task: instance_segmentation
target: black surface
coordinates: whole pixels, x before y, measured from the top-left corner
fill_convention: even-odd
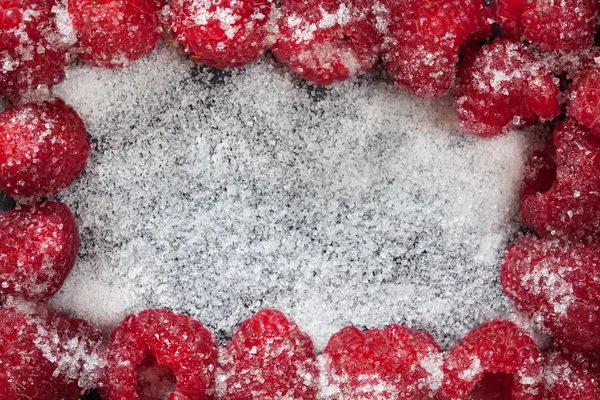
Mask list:
[[[0,211],[3,211],[11,209],[15,207],[16,203],[12,199],[2,192],[0,192]]]

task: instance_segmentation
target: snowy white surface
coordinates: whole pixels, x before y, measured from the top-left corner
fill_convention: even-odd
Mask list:
[[[169,45],[165,45],[124,71],[111,71],[77,65],[54,91],[82,115],[95,146],[85,176],[62,197],[77,215],[83,239],[78,264],[52,303],[107,330],[128,314],[149,307],[167,307],[199,319],[222,340],[229,337],[241,321],[262,307],[275,307],[286,313],[311,335],[320,350],[331,335],[347,324],[381,327],[395,321],[430,331],[446,349],[481,319],[502,313],[509,308],[499,285],[499,265],[504,250],[517,231],[516,204],[524,161],[534,140],[531,134],[514,133],[497,140],[482,140],[460,134],[449,99],[432,102],[417,99],[374,77],[361,78],[326,89],[303,84],[270,60],[219,76],[209,68],[197,68]]]

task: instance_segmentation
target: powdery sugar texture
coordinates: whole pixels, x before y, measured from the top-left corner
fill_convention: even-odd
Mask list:
[[[108,330],[126,314],[150,307],[167,307],[199,319],[222,340],[230,336],[240,322],[262,307],[275,307],[287,314],[311,335],[320,349],[334,332],[348,324],[381,327],[395,321],[428,331],[445,347],[452,345],[481,318],[505,312],[508,306],[499,286],[499,267],[503,252],[520,227],[516,219],[517,194],[525,161],[534,140],[531,134],[514,133],[498,140],[483,140],[461,135],[448,100],[426,103],[372,77],[355,79],[328,89],[305,84],[286,74],[281,66],[268,59],[240,70],[222,74],[207,68],[196,68],[172,47],[164,45],[123,72],[76,66],[55,92],[80,113],[95,144],[85,176],[62,197],[77,215],[82,235],[80,260],[53,303]]]

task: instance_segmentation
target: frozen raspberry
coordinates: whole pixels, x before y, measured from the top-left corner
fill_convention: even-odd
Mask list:
[[[405,326],[392,325],[383,330],[371,329],[363,332],[354,327],[346,327],[331,338],[322,357],[326,378],[326,385],[323,391],[325,398],[340,399],[391,399],[422,400],[434,398],[442,382],[442,352],[432,337],[427,333],[411,329]]]
[[[214,392],[214,380],[217,358],[217,346],[211,333],[200,323],[186,316],[166,310],[152,309],[129,316],[112,332],[108,350],[106,372],[101,389],[104,399],[176,399],[203,400],[211,397]]]
[[[316,398],[317,391],[318,373],[313,345],[309,336],[300,330],[296,324],[288,320],[281,312],[270,309],[260,311],[244,322],[234,335],[231,342],[222,351],[219,358],[220,363],[217,381],[217,393],[219,398],[230,400],[243,400],[262,399],[267,400],[288,399],[308,400]]]
[[[573,351],[596,351],[600,350],[600,258],[600,245],[593,243],[570,242],[557,239],[542,239],[531,236],[523,237],[507,251],[501,273],[501,280],[504,291],[515,303],[518,308],[552,335],[558,344]]]
[[[600,400],[600,391],[597,374],[593,374],[599,369],[600,361],[596,355],[590,354],[578,354],[568,355],[553,349],[546,356],[545,372],[546,380],[546,387],[548,394],[548,400]]]
[[[71,60],[70,47],[73,43],[70,38],[64,35],[58,30],[52,9],[54,5],[54,0],[0,0],[0,67],[0,97],[5,96],[16,97],[24,92],[47,88],[56,84],[64,79],[66,67]]]
[[[440,400],[459,399],[479,400],[508,399],[534,400],[543,398],[543,358],[536,346],[535,341],[523,330],[511,322],[503,320],[493,320],[468,333],[458,345],[449,352],[444,364],[444,379],[439,396]]]
[[[544,151],[535,153],[530,161],[526,170],[521,198],[520,215],[524,222],[543,236],[561,236],[577,239],[600,233],[600,199],[598,194],[600,190],[600,141],[586,129],[571,121],[566,121],[556,128],[552,140]]]
[[[569,94],[569,101],[567,112],[568,116],[572,118],[582,125],[590,129],[593,134],[600,138],[600,67],[585,69],[572,83]]]
[[[170,2],[171,17],[170,30],[181,47],[195,62],[217,68],[240,67],[259,59],[275,39],[271,32],[274,24],[275,8],[272,0],[175,0]]]
[[[68,8],[79,43],[79,58],[95,66],[107,68],[123,67],[147,54],[152,52],[163,33],[159,18],[164,4],[164,0],[68,0]]]
[[[41,103],[35,103],[10,107],[0,114],[0,189],[19,201],[26,202],[56,195],[60,190],[69,186],[84,169],[90,148],[83,122],[74,110],[69,107],[60,99],[54,99]]]
[[[32,301],[45,301],[58,291],[75,263],[80,241],[77,224],[73,215],[65,204],[56,202],[48,202],[40,205],[29,206],[0,213],[0,283],[0,301],[5,299],[9,296],[21,298]]]
[[[522,13],[522,0],[493,0],[492,5],[492,12],[495,20],[502,29],[502,36],[518,40],[522,38],[523,30],[523,26],[521,21]]]
[[[483,37],[491,35],[491,15],[483,0],[443,0],[439,1],[419,0],[389,0],[390,17],[388,38],[384,47],[384,59],[385,67],[398,85],[408,88],[412,93],[422,97],[439,97],[447,93],[454,85],[460,48],[470,35],[476,33],[479,37],[483,31]]]
[[[522,0],[522,13],[521,20],[526,38],[530,41],[538,44],[544,49],[550,50],[557,49],[581,49],[591,47],[594,41],[595,32],[598,26],[598,0],[572,0],[568,1],[558,0]]]
[[[374,16],[370,0],[323,0],[317,2],[313,0],[287,0],[282,5],[278,22],[279,35],[271,51],[279,61],[288,65],[290,69],[305,79],[321,85],[328,85],[336,81],[342,81],[373,69],[377,65],[381,39],[374,23]]]
[[[101,374],[104,363],[103,357],[104,345],[101,333],[84,321],[66,316],[43,304],[10,300],[0,308],[0,398],[5,399],[76,400],[82,395],[95,387]]]
[[[545,68],[528,54],[520,43],[506,39],[498,39],[492,43],[484,46],[478,51],[468,54],[459,72],[457,92],[454,105],[463,129],[483,137],[497,136],[510,130],[533,124],[540,120],[548,120],[558,116],[560,112],[558,80],[552,77]]]

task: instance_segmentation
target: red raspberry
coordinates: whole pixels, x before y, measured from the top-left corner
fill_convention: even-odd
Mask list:
[[[598,376],[594,373],[593,368],[597,370],[600,364],[598,357],[594,355],[580,354],[568,355],[552,349],[546,356],[545,372],[546,378],[546,384],[548,395],[548,400],[600,400],[600,390],[598,380]]]
[[[281,62],[287,64],[290,69],[305,79],[321,85],[328,85],[336,81],[342,81],[373,69],[377,64],[381,38],[374,24],[374,16],[370,0],[324,0],[317,2],[310,0],[287,0],[282,5],[278,22],[279,35],[272,49],[274,56]]]
[[[71,43],[68,38],[58,31],[52,11],[54,0],[0,0],[0,97],[8,95],[14,97],[26,91],[49,87],[58,83],[64,79],[66,67],[72,58],[69,52]]]
[[[95,66],[107,68],[123,67],[149,53],[155,48],[156,44],[163,34],[163,30],[159,19],[160,13],[164,5],[164,0],[68,0],[68,8],[79,42],[79,58]]]
[[[60,190],[69,186],[84,169],[90,148],[83,122],[74,110],[58,98],[43,102],[9,107],[0,116],[0,188],[12,197],[22,202],[26,202],[56,195]]]
[[[595,243],[570,242],[557,239],[541,239],[531,236],[523,237],[507,251],[501,273],[501,282],[506,295],[515,301],[516,306],[552,335],[557,343],[573,351],[600,351],[600,272],[597,268],[600,264],[600,245]]]
[[[495,21],[498,23],[502,30],[502,36],[518,40],[522,38],[523,30],[523,26],[521,21],[522,11],[522,5],[521,7],[522,0],[493,0],[492,5],[492,11]]]
[[[521,198],[520,211],[522,220],[542,236],[561,236],[577,239],[600,233],[600,200],[597,195],[600,190],[600,140],[594,136],[586,129],[571,121],[567,121],[556,128],[552,139],[545,151],[535,153],[526,170]]]
[[[542,399],[544,394],[543,387],[543,358],[536,346],[535,341],[523,330],[511,322],[503,320],[493,320],[468,333],[462,341],[448,353],[444,366],[445,375],[439,396],[440,400],[455,399],[485,400],[492,399],[514,399],[529,400]]]
[[[0,391],[3,399],[28,399],[53,400],[57,399],[76,400],[83,394],[95,387],[104,364],[102,356],[104,347],[101,333],[84,321],[66,316],[45,305],[18,301],[10,301],[0,308]]]
[[[322,391],[324,398],[371,399],[377,398],[415,400],[434,398],[442,382],[442,369],[443,359],[441,350],[432,337],[427,333],[411,329],[405,326],[392,325],[383,330],[371,329],[363,332],[354,327],[346,327],[331,338],[324,352],[323,361],[326,377],[327,385]]]
[[[530,41],[538,44],[545,50],[562,49],[582,49],[591,47],[594,41],[595,32],[598,26],[598,0],[571,0],[567,1],[557,0],[521,0],[522,14],[521,19],[526,38]]]
[[[577,76],[573,82],[570,89],[569,96],[570,100],[567,111],[568,116],[589,129],[595,136],[600,137],[600,67],[596,67],[587,69]]]
[[[259,399],[263,400],[290,399],[298,399],[307,400],[316,398],[317,392],[318,373],[313,345],[309,336],[300,330],[296,324],[288,320],[281,312],[270,309],[260,311],[251,318],[245,321],[234,335],[231,342],[221,351],[219,371],[217,378],[217,393],[219,398],[230,400],[246,400]]]
[[[73,215],[65,204],[56,202],[48,202],[40,205],[29,206],[0,213],[0,283],[0,302],[10,296],[23,298],[32,301],[46,301],[59,290],[75,263],[80,242],[77,224]]]
[[[140,399],[159,398],[201,400],[211,397],[214,392],[214,380],[217,358],[217,346],[211,333],[200,323],[186,316],[166,310],[152,309],[129,316],[112,332],[108,350],[106,372],[101,389],[105,399]]]
[[[439,97],[447,93],[454,85],[457,69],[458,57],[461,46],[472,34],[485,37],[491,34],[491,15],[483,0],[443,0],[439,1],[421,0],[394,0],[389,3],[390,18],[388,38],[384,50],[384,62],[387,70],[394,79],[397,85],[407,87],[412,93],[422,97]]]
[[[540,120],[549,120],[560,114],[558,80],[552,77],[544,67],[527,53],[521,44],[512,40],[498,39],[492,43],[484,46],[478,51],[468,54],[459,72],[457,92],[454,105],[463,129],[483,137],[491,137],[500,135],[510,130],[536,123]]]
[[[592,68],[597,66],[596,60],[600,60],[600,48],[595,47],[579,50],[556,50],[550,51],[544,50],[536,45],[529,45],[527,48],[528,52],[537,60],[541,62],[553,75],[566,75],[566,78],[572,79],[578,76],[580,72],[588,68]]]
[[[272,0],[175,0],[170,2],[171,18],[171,31],[182,49],[196,62],[218,68],[239,67],[258,60],[272,43],[274,39],[270,32],[274,23],[273,19],[275,8]]]

